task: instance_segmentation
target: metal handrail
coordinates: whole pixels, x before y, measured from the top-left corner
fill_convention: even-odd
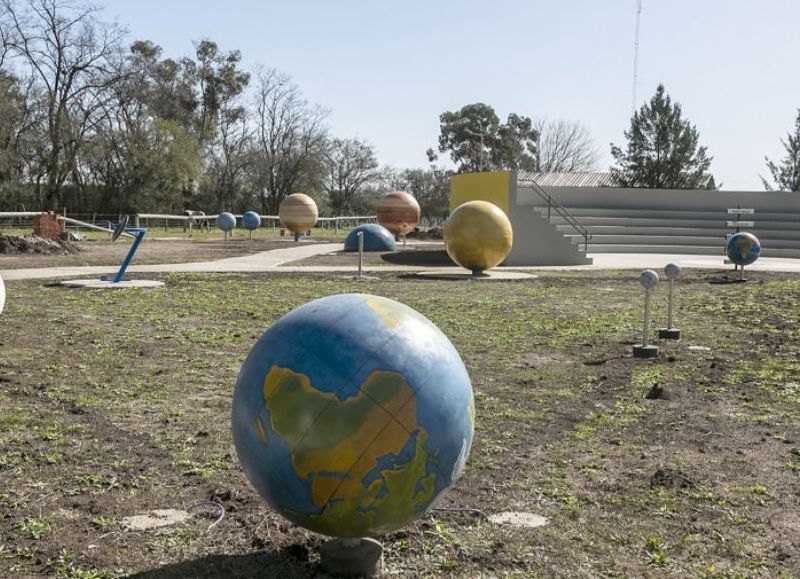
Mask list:
[[[553,210],[578,232],[584,238],[584,251],[588,253],[588,242],[592,237],[588,230],[562,205],[546,191],[533,179],[526,179],[524,182],[526,186],[530,186],[540,197],[548,203],[547,210],[547,216],[550,220],[551,210]]]

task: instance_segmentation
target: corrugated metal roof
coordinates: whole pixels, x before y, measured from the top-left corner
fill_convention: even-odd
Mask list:
[[[526,183],[535,182],[540,186],[557,187],[610,187],[614,186],[609,172],[541,172],[519,171],[517,179],[518,183],[524,187]]]

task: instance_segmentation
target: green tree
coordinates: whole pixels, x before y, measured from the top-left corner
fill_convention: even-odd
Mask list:
[[[486,170],[515,169],[535,170],[536,164],[536,148],[538,133],[530,118],[512,113],[508,117],[506,123],[502,123],[492,107],[482,103],[468,104],[455,112],[448,111],[440,114],[440,133],[438,150],[442,153],[448,152],[452,161],[456,164],[458,172],[472,172]],[[426,152],[431,163],[437,159],[436,153],[431,148]]]
[[[413,194],[420,206],[422,217],[429,219],[443,219],[449,214],[449,208],[450,180],[452,172],[431,164],[429,169],[416,168],[403,171],[400,176],[403,184],[396,188],[403,189]]]
[[[761,177],[764,187],[768,190],[772,190],[791,191],[795,192],[800,191],[800,109],[798,109],[798,114],[795,123],[794,133],[787,133],[787,141],[781,140],[781,143],[786,151],[786,155],[782,161],[776,163],[765,157],[766,164],[772,179],[772,183]]]
[[[628,141],[625,149],[612,144],[611,151],[617,165],[611,168],[612,179],[618,186],[627,187],[689,189],[706,188],[711,189],[715,188],[714,180],[708,171],[712,160],[705,146],[699,146],[699,134],[694,125],[683,119],[680,103],[674,103],[666,92],[663,84],[659,84],[653,98],[632,116],[630,130],[623,132]]]

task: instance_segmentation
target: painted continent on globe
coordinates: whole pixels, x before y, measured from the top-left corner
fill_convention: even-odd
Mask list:
[[[354,293],[323,298],[306,304],[279,320],[256,344],[244,364],[234,394],[233,427],[237,453],[249,479],[262,496],[285,517],[313,531],[338,537],[360,537],[386,533],[427,512],[434,500],[456,481],[466,461],[473,435],[474,408],[469,377],[454,347],[435,325],[413,309],[385,298]]]

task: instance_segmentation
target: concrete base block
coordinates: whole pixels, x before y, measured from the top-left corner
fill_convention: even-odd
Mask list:
[[[676,340],[680,340],[681,330],[674,328],[662,328],[658,330],[658,337],[661,339]]]
[[[650,345],[645,346],[638,344],[633,346],[633,357],[638,358],[651,359],[657,357],[659,349],[658,346]]]
[[[380,542],[372,538],[352,539],[342,539],[336,538],[325,543],[320,547],[321,564],[326,573],[336,577],[373,577],[381,573],[382,567],[383,546]]]

